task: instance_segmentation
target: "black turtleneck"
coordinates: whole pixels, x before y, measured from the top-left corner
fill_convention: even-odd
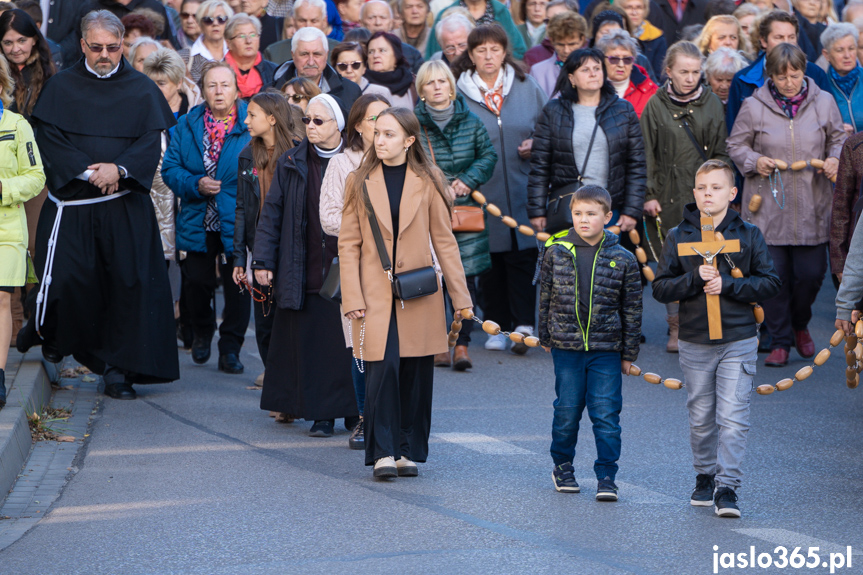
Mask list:
[[[382,162],[383,173],[389,201],[390,207],[393,230],[393,257],[396,258],[396,248],[399,231],[399,225],[400,205],[405,181],[407,164],[406,162],[397,166],[388,166]]]

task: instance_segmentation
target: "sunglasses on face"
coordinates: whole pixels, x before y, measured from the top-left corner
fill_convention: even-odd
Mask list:
[[[225,24],[228,19],[225,15],[221,15],[214,18],[209,16],[203,17],[201,20],[202,23],[209,26],[214,24],[214,22],[218,22],[218,24]]]
[[[191,13],[183,12],[180,14],[181,18],[182,19],[186,19],[195,18],[195,13]]]
[[[298,103],[304,100],[308,99],[307,96],[300,94],[292,94],[286,96],[294,102],[294,103]]]
[[[350,66],[354,71],[358,71],[362,65],[362,61],[354,61],[352,62],[347,62],[337,63],[337,69],[342,72],[346,72]]]
[[[335,121],[332,119],[328,119],[314,118],[314,119],[307,117],[303,117],[302,122],[307,125],[313,123],[317,126],[321,126],[325,123],[331,121]]]
[[[632,56],[625,57],[607,57],[608,62],[613,65],[620,65],[621,63],[626,66],[632,65],[635,60]]]
[[[123,48],[122,44],[104,45],[97,45],[99,44],[91,45],[85,41],[85,44],[91,52],[98,54],[105,50],[106,50],[110,53],[114,53],[118,52]]]

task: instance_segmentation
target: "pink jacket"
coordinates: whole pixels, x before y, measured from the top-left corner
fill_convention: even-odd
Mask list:
[[[831,181],[811,167],[795,172],[790,170],[780,171],[780,179],[775,186],[777,193],[775,198],[768,180],[757,173],[756,162],[762,156],[782,160],[789,164],[802,160],[839,158],[846,137],[841,116],[832,95],[822,90],[807,76],[809,91],[793,120],[789,119],[772,97],[766,83],[744,101],[727,142],[728,153],[745,178],[742,200],[742,218],[759,227],[769,245],[816,245],[828,242],[830,233],[830,219],[833,191]],[[759,194],[763,200],[756,213],[749,212],[748,205],[753,194]]]

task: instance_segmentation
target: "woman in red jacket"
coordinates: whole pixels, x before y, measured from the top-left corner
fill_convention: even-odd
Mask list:
[[[628,101],[632,104],[639,119],[647,102],[657,90],[657,86],[648,76],[645,70],[635,63],[635,59],[639,53],[638,43],[629,33],[621,29],[615,29],[609,33],[597,42],[597,48],[604,53],[604,63],[608,78],[616,90],[619,97]]]

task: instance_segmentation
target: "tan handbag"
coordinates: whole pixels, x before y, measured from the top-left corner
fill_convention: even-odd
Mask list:
[[[453,206],[452,213],[452,232],[481,232],[485,230],[485,218],[483,209],[479,206],[461,205]],[[426,128],[422,127],[426,137],[430,153],[432,157],[432,161],[436,164],[434,153]]]

